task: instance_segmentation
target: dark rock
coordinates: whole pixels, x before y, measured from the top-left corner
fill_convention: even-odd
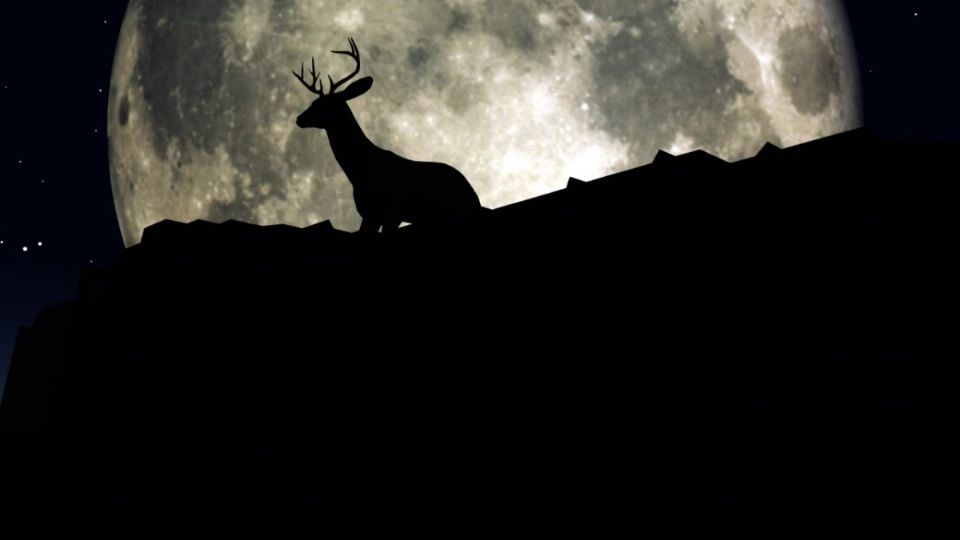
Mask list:
[[[49,308],[18,339],[0,419],[3,460],[3,529],[10,538],[228,536],[430,537],[459,538],[549,537],[610,538],[940,536],[956,524],[958,449],[951,430],[957,414],[957,203],[956,146],[888,140],[857,130],[731,164],[697,152],[589,182],[483,214],[460,228],[434,229],[414,225],[385,236],[363,237],[320,224],[304,229],[237,224],[159,222],[105,270],[85,273],[76,301]]]

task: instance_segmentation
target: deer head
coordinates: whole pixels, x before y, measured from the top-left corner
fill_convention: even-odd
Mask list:
[[[319,96],[313,102],[296,120],[298,127],[326,129],[335,120],[337,113],[346,107],[346,102],[367,92],[371,87],[373,81],[371,77],[364,77],[355,81],[340,93],[335,91],[359,73],[360,67],[360,58],[359,51],[354,40],[350,37],[349,42],[351,51],[330,51],[335,54],[341,54],[349,56],[355,60],[356,66],[352,73],[336,82],[328,75],[330,86],[328,92],[324,93],[323,86],[316,71],[314,58],[311,58],[311,72],[312,82],[308,84],[305,79],[303,62],[299,74],[294,70],[294,75],[309,91]]]

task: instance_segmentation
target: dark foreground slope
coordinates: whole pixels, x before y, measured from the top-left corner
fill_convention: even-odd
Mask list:
[[[388,237],[364,238],[319,225],[305,229],[165,222],[152,227],[106,271],[85,274],[76,302],[50,308],[19,336],[0,420],[5,528],[18,536],[119,538],[229,536],[362,538],[411,537],[476,538],[853,538],[881,532],[905,538],[952,537],[958,506],[957,384],[958,214],[957,147],[881,140],[861,130],[781,151],[769,146],[754,159],[728,164],[702,153],[659,157],[654,164],[491,212],[463,230],[435,231],[410,227]]]

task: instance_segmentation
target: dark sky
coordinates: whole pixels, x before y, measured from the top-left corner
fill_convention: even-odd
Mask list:
[[[18,325],[30,325],[42,307],[73,297],[81,268],[105,265],[123,249],[113,205],[108,170],[106,107],[113,52],[127,0],[100,0],[96,2],[27,3],[8,3],[0,20],[0,38],[4,55],[0,73],[0,105],[4,142],[0,155],[0,284],[0,389],[4,381]],[[866,125],[894,137],[919,135],[957,141],[958,90],[956,30],[960,3],[942,0],[902,1],[851,0],[846,2],[860,62]]]

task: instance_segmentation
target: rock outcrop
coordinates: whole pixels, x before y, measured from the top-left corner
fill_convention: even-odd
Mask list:
[[[84,274],[76,300],[50,308],[19,335],[0,418],[3,465],[4,529],[38,537],[132,538],[241,535],[357,537],[543,538],[860,537],[879,532],[906,537],[939,537],[956,525],[958,449],[952,432],[957,412],[958,194],[955,146],[881,139],[867,131],[855,131],[787,149],[768,146],[755,158],[730,164],[701,152],[675,157],[662,153],[648,166],[589,182],[573,180],[564,190],[487,213],[461,229],[410,228],[370,238],[335,230],[326,223],[303,229],[235,223],[158,223],[107,269]]]

